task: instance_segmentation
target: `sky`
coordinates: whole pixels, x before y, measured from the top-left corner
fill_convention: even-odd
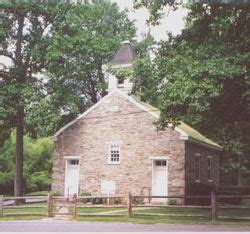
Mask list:
[[[166,39],[166,33],[167,31],[172,32],[173,36],[180,34],[185,25],[185,20],[183,19],[187,16],[188,10],[185,8],[181,7],[175,11],[170,10],[169,14],[167,14],[168,10],[168,8],[166,8],[165,12],[166,12],[159,26],[152,27],[151,25],[150,29],[150,33],[154,36],[154,38],[158,41],[162,39]],[[129,10],[128,15],[131,20],[135,20],[135,25],[137,29],[137,34],[139,41],[142,37],[143,33],[148,32],[149,28],[150,27],[146,25],[146,19],[148,19],[149,15],[148,10],[145,8],[141,8],[137,10],[133,9],[133,0],[111,0],[111,2],[116,2],[122,10],[127,9]]]
[[[132,20],[134,20],[135,25],[137,29],[137,40],[141,40],[145,34],[146,33],[150,30],[151,35],[154,37],[156,41],[158,41],[166,39],[167,31],[171,32],[174,36],[180,34],[182,29],[184,28],[185,24],[184,18],[185,18],[188,12],[188,10],[184,8],[179,8],[175,11],[170,10],[169,14],[167,14],[169,8],[165,9],[166,13],[162,20],[160,21],[160,25],[154,27],[152,26],[149,27],[146,23],[146,19],[148,19],[149,15],[148,10],[145,8],[133,9],[133,0],[111,0],[111,2],[116,2],[120,8],[122,10],[127,9],[128,11],[128,17]],[[10,60],[5,57],[1,56],[0,57],[0,64],[3,63],[6,65],[10,65]]]

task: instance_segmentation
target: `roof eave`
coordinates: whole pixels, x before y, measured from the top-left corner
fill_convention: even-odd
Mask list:
[[[189,136],[187,140],[193,143],[200,144],[198,145],[204,146],[210,148],[214,150],[222,151],[223,149],[223,147],[215,145],[210,144],[203,142],[197,140]]]

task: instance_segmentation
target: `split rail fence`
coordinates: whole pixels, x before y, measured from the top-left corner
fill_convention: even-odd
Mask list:
[[[197,217],[209,219],[215,221],[220,219],[243,220],[250,221],[250,206],[234,205],[222,205],[218,203],[219,200],[228,199],[245,199],[250,200],[250,195],[217,195],[213,190],[210,196],[149,196],[133,195],[129,192],[127,197],[121,196],[75,196],[71,197],[53,196],[49,194],[45,196],[8,197],[4,196],[0,196],[0,218],[6,216],[30,215],[31,216],[40,215],[49,217],[53,217],[57,215],[69,215],[75,218],[83,216],[106,216],[113,217],[124,216],[128,217],[143,216],[155,216],[188,217]],[[157,203],[153,201],[156,199],[205,199],[209,200],[210,205],[205,206],[203,205],[166,205],[166,203]],[[246,215],[243,217],[235,215],[227,216],[218,215],[218,210],[238,210],[245,211]],[[206,210],[209,215],[198,215],[188,211],[191,210]],[[169,214],[165,209],[171,209],[180,210],[179,214],[171,212]],[[66,206],[66,212],[59,212],[58,209]],[[93,204],[97,199],[101,200],[104,204]],[[98,212],[91,212],[91,208],[98,208]],[[163,209],[164,213],[154,212],[158,209]],[[19,205],[20,201],[25,202]],[[119,204],[115,203],[119,200]],[[100,212],[103,208],[104,212]],[[22,212],[23,209],[26,212]]]

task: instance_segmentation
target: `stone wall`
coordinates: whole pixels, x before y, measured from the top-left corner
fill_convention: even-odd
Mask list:
[[[101,180],[111,180],[116,182],[116,194],[125,195],[130,191],[134,194],[143,194],[148,195],[148,191],[152,185],[152,161],[150,158],[154,156],[165,156],[169,157],[169,166],[168,170],[169,174],[168,187],[169,195],[184,195],[185,189],[185,164],[184,160],[185,154],[185,142],[179,139],[179,134],[171,129],[157,132],[154,123],[155,117],[139,108],[128,100],[122,95],[118,93],[114,93],[103,100],[101,104],[75,123],[63,131],[57,138],[55,143],[53,173],[53,182],[52,189],[62,194],[64,193],[64,171],[65,163],[64,156],[80,156],[80,192],[91,192],[92,195],[101,195]],[[121,147],[120,164],[114,165],[108,163],[109,155],[109,144],[112,142],[119,142]]]

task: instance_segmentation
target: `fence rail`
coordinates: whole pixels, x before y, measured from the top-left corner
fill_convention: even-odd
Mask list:
[[[41,215],[49,217],[52,217],[58,214],[57,207],[67,207],[70,212],[59,213],[62,215],[71,215],[75,218],[78,216],[108,216],[113,217],[124,216],[131,217],[137,215],[144,216],[149,215],[158,216],[185,217],[205,217],[215,221],[219,219],[224,219],[228,218],[238,220],[250,220],[250,217],[246,216],[242,217],[230,216],[218,216],[218,210],[227,210],[231,209],[236,210],[250,210],[250,206],[222,205],[218,204],[218,200],[229,198],[233,198],[250,199],[250,195],[218,195],[213,190],[209,196],[154,196],[132,195],[130,192],[126,197],[122,196],[75,196],[71,197],[59,196],[53,196],[49,194],[46,196],[33,196],[13,197],[0,195],[0,216],[35,215]],[[154,199],[189,199],[210,199],[210,205],[200,206],[202,205],[177,205],[157,204],[151,201]],[[166,208],[183,209],[183,211],[190,209],[205,210],[210,211],[209,216],[184,212],[180,214],[166,213],[163,214],[159,213],[153,213],[150,208],[154,209],[157,208]],[[102,212],[98,213],[88,212],[83,212],[85,208],[97,208],[101,209],[116,208],[118,212]],[[32,204],[26,205],[22,204],[18,205],[20,200],[25,201],[42,202],[40,201],[46,202],[46,205],[37,204],[31,205]],[[149,203],[145,204],[135,203],[139,199],[148,199]],[[92,204],[97,198],[106,202],[103,204]],[[123,200],[123,204],[115,204],[115,199]],[[145,208],[146,212],[142,212],[139,208]],[[5,203],[13,200],[13,204]],[[37,210],[28,210],[31,209],[40,209],[38,213]],[[148,207],[149,211],[147,212]]]

